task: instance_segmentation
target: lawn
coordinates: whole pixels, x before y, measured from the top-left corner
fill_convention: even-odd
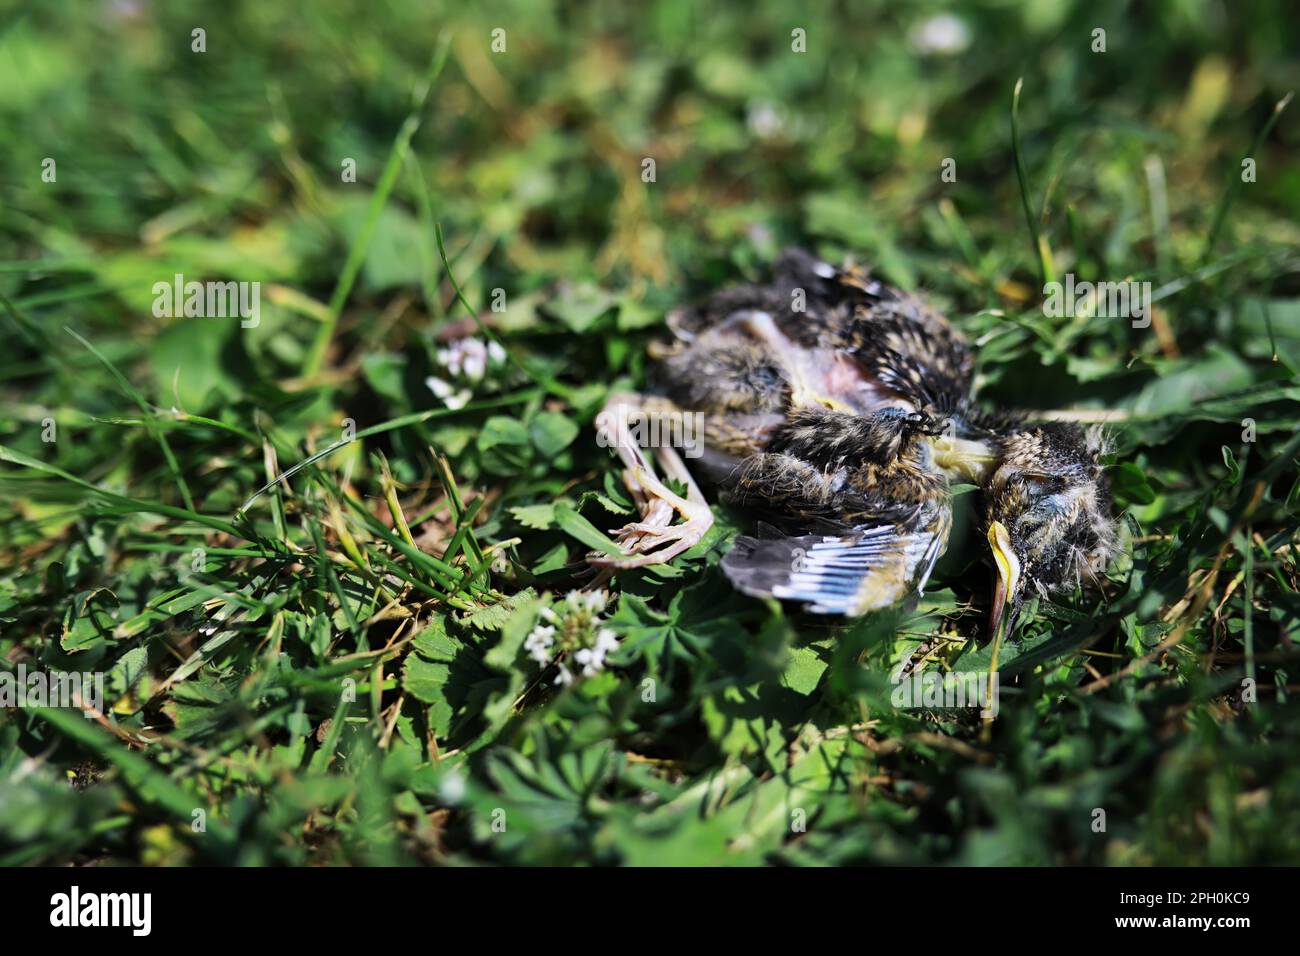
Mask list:
[[[639,5],[391,0],[271,3],[49,0],[0,14],[0,473],[0,671],[100,675],[91,715],[34,697],[0,707],[0,864],[1300,864],[1300,561],[1296,549],[1300,493],[1300,105],[1300,30],[1290,3],[1198,0],[811,4],[654,1]],[[668,310],[730,282],[762,280],[782,248],[798,244],[928,296],[977,346],[980,402],[1106,425],[1113,444],[1107,470],[1125,541],[1104,588],[1033,605],[998,660],[999,710],[898,705],[895,673],[988,672],[990,564],[970,493],[960,495],[952,542],[919,605],[845,622],[735,593],[717,565],[749,517],[722,502],[707,538],[671,565],[619,575],[594,599],[585,556],[632,516],[631,501],[593,423],[608,394],[643,387]],[[1049,282],[1147,283],[1153,307],[1143,322],[1052,302]],[[537,634],[551,625],[570,656],[553,667]],[[604,637],[587,674],[575,655]]]

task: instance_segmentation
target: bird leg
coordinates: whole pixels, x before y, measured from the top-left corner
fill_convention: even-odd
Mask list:
[[[635,436],[635,430],[657,420],[660,424],[672,414],[690,414],[679,410],[665,411],[648,407],[652,403],[639,395],[620,394],[611,397],[597,419],[602,445],[615,447],[624,464],[623,479],[640,513],[640,519],[612,533],[628,557],[592,553],[587,560],[594,565],[620,570],[665,563],[697,544],[713,523],[713,515],[706,500],[675,448],[665,442],[654,443],[656,456],[666,475],[686,486],[686,497],[679,496],[663,483]],[[684,522],[672,524],[675,515],[681,515]]]

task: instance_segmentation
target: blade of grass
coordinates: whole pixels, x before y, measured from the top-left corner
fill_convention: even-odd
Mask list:
[[[454,594],[460,587],[458,579],[462,574],[461,570],[408,544],[398,535],[394,534],[373,518],[363,504],[335,489],[342,497],[346,504],[361,516],[371,533],[383,539],[393,548],[408,558],[439,584]]]
[[[482,499],[477,500],[473,511],[467,516],[465,505],[460,493],[446,456],[431,448],[430,450],[438,467],[440,477],[452,511],[452,516],[457,528],[457,535],[464,531],[470,548],[476,559],[481,562],[483,558],[483,553],[473,532],[472,523]]]
[[[475,323],[482,335],[494,342],[501,348],[511,362],[533,382],[559,397],[572,401],[574,396],[574,390],[566,386],[544,373],[535,372],[519,359],[500,337],[483,323],[475,309],[466,300],[449,262],[444,243],[441,224],[435,224],[435,235],[437,247],[447,276],[454,290],[456,299]]]
[[[193,822],[195,809],[209,810],[202,798],[186,790],[139,754],[126,748],[76,711],[42,707],[32,707],[27,709],[64,736],[89,750],[106,763],[117,769],[125,786],[145,804],[158,808],[187,827]],[[225,823],[213,815],[208,815],[204,842],[214,844],[220,857],[231,857],[236,847],[233,833]]]
[[[0,303],[18,327],[19,331],[24,335],[35,349],[42,355],[54,355],[63,361],[61,350],[56,349],[43,328],[29,317],[21,310],[5,295],[0,292]]]
[[[386,456],[377,452],[374,458],[378,465],[381,487],[394,528],[400,533],[404,541],[412,548],[418,548],[401,507],[398,497],[396,483],[392,476]]]
[[[484,499],[478,497],[467,510],[463,511],[457,521],[456,530],[443,554],[443,560],[451,562],[467,543],[473,542],[466,559],[481,562],[483,558],[483,554],[474,541],[471,529],[472,523]]]
[[[309,530],[316,547],[319,570],[327,582],[346,618],[349,632],[358,635],[358,650],[367,650],[368,646],[363,648],[364,636],[359,633],[358,623],[335,571],[318,521],[313,514],[307,520]]]
[[[1163,164],[1158,155],[1150,155],[1144,162],[1144,169],[1148,190],[1153,242],[1155,247],[1157,269],[1162,277],[1169,275],[1171,269],[1170,222],[1165,172]]]
[[[1200,265],[1205,266],[1211,256],[1230,209],[1243,183],[1239,166],[1230,173],[1229,183],[1222,196],[1214,217],[1200,261]],[[1255,137],[1247,156],[1252,157],[1256,156],[1261,146],[1276,124],[1294,96],[1293,92],[1288,92],[1275,106],[1267,121]]]
[[[1032,207],[1029,182],[1024,162],[1019,120],[1019,104],[1023,83],[1023,76],[1017,80],[1014,88],[1011,109],[1011,124],[1013,155],[1023,209],[1032,239],[1035,259],[1037,263],[1041,290],[1052,278],[1052,271],[1044,240],[1039,231],[1038,218]]]
[[[400,428],[423,423],[435,419],[522,403],[531,399],[538,393],[532,389],[527,389],[509,395],[470,404],[460,409],[441,408],[405,415],[358,431],[351,439],[342,439],[319,451],[280,474],[277,478],[260,488],[237,509],[236,515],[244,514],[253,502],[280,483],[353,441],[370,437]]]
[[[114,364],[86,339],[71,328],[65,326],[64,330],[78,341],[106,367],[124,393],[133,400],[144,414],[144,425],[159,446],[181,494],[187,509],[194,510],[195,504],[189,488],[181,472],[180,467],[163,430],[155,426],[152,410],[148,402],[130,383]]]
[[[362,228],[353,241],[328,306],[328,317],[319,326],[303,367],[303,377],[311,377],[318,373],[337,325],[338,320],[362,266],[379,221],[403,164],[411,140],[421,123],[421,115],[429,94],[445,64],[450,46],[450,34],[444,33],[439,37],[426,77],[414,94],[412,110],[399,130],[372,196]]]
[[[0,461],[5,461],[58,477],[115,503],[118,508],[127,513],[151,513],[191,521],[244,540],[263,543],[255,538],[249,538],[245,532],[235,525],[215,517],[199,513],[190,509],[174,507],[160,503],[135,499],[109,491],[56,467],[40,461],[6,446],[0,444]]]
[[[435,261],[426,244],[420,243],[419,250],[422,262],[421,285],[426,307],[433,319],[434,329],[442,326],[445,310],[438,292],[438,275]],[[432,202],[423,172],[414,156],[408,152],[406,156],[409,178],[413,181],[422,236],[433,235],[435,224]]]

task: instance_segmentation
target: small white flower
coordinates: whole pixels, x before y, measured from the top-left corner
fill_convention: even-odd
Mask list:
[[[571,654],[567,664],[557,664],[556,686],[567,686],[581,679],[591,677],[605,670],[607,655],[619,647],[617,635],[613,629],[599,626],[604,620],[601,616],[609,605],[612,596],[604,589],[591,592],[575,590],[566,593],[560,605],[539,608],[539,621],[523,644],[534,660],[545,666],[556,658]]]
[[[506,356],[503,348],[493,341],[485,345],[480,339],[470,337],[458,340],[445,347],[437,348],[434,354],[436,362],[446,371],[446,377],[430,376],[425,383],[449,409],[458,410],[466,406],[473,397],[473,386],[482,381],[486,376],[490,363],[504,362]]]
[[[472,397],[471,391],[467,387],[446,398],[445,403],[447,407],[452,410],[458,410],[466,406]]]
[[[950,13],[941,13],[931,17],[916,26],[911,32],[909,38],[914,49],[921,54],[954,55],[963,51],[970,45],[970,30],[964,20]]]
[[[761,139],[770,139],[782,133],[788,125],[784,118],[772,104],[767,102],[754,105],[749,108],[746,119],[749,130]]]
[[[550,651],[554,644],[555,627],[550,626],[537,625],[526,639],[524,646],[532,658],[540,664],[546,664],[550,658]]]
[[[604,663],[603,656],[592,649],[583,648],[577,651],[574,656],[575,662],[582,665],[582,676],[591,677],[603,670]]]
[[[445,802],[453,805],[460,802],[466,791],[466,780],[459,772],[451,771],[444,776],[440,785],[440,795]]]
[[[617,649],[619,645],[615,631],[608,628],[603,628],[598,631],[596,641],[593,649],[600,654],[602,658],[607,654]]]
[[[466,355],[463,367],[465,376],[472,382],[479,382],[483,377],[486,370],[486,365],[485,361],[482,357],[475,355]]]
[[[471,338],[463,340],[461,354],[461,368],[465,377],[475,382],[481,380],[486,371],[487,359],[487,351],[481,340]]]
[[[426,386],[450,409],[457,410],[464,407],[472,397],[472,392],[467,388],[456,391],[454,386],[445,380],[436,376],[428,376],[425,381]]]

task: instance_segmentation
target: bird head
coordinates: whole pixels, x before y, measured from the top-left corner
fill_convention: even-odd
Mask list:
[[[1115,525],[1109,492],[1100,459],[1106,447],[1100,428],[1086,430],[1071,423],[1046,423],[1003,434],[996,439],[996,460],[984,487],[988,522],[987,535],[997,575],[989,630],[997,641],[1012,634],[1023,602],[1033,589],[1046,598],[1053,592],[1096,583],[1117,550]]]

